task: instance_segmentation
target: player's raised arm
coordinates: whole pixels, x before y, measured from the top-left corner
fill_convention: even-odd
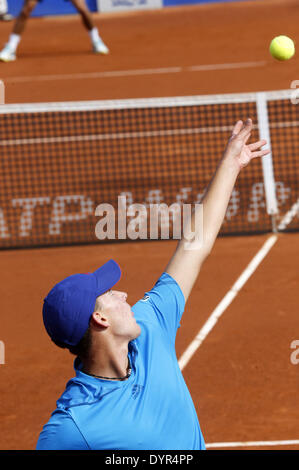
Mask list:
[[[193,248],[189,243],[189,249],[186,249],[188,240],[183,237],[180,241],[175,252],[167,266],[165,271],[173,277],[181,288],[186,301],[196,280],[203,263],[211,251],[222,224],[235,182],[241,169],[247,165],[253,158],[265,156],[270,150],[260,150],[266,143],[265,139],[248,145],[247,142],[251,134],[252,128],[252,122],[249,118],[245,123],[238,121],[235,125],[233,131],[223,155],[201,201],[203,208],[202,242],[199,246],[195,240]],[[192,231],[196,233],[196,230],[200,229],[195,222],[195,215],[193,211],[191,222]]]

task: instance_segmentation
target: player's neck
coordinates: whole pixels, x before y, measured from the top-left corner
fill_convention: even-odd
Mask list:
[[[100,377],[100,378],[115,379],[119,378],[120,380],[124,378],[128,375],[128,369],[129,365],[128,358],[128,343],[124,343],[121,347],[114,344],[104,345],[102,344],[100,348],[94,344],[87,358],[82,361],[82,370],[87,374]]]

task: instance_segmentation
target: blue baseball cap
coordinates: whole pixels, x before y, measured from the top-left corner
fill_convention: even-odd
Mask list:
[[[113,287],[119,280],[121,276],[121,270],[119,266],[112,258],[98,269],[92,273],[71,275],[60,282],[53,287],[44,300],[43,311],[43,319],[46,330],[53,341],[63,343],[66,345],[73,346],[77,345],[84,335],[89,325],[89,321],[94,309],[97,297],[103,294]]]

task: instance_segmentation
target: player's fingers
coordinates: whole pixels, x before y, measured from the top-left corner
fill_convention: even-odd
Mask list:
[[[249,139],[251,135],[251,132],[249,132],[243,139],[243,144],[246,144]]]
[[[245,121],[245,122],[242,130],[240,131],[239,136],[241,138],[247,141],[251,132],[253,126],[252,121],[250,118]]]
[[[252,151],[251,158],[262,157],[270,153],[270,151],[268,148],[267,150],[264,150],[253,152]]]
[[[257,149],[262,147],[267,144],[267,141],[263,139],[248,145],[249,150],[253,151],[257,150]]]
[[[241,120],[239,120],[234,126],[232,133],[232,137],[234,137],[238,135],[241,130],[243,126],[243,121]]]

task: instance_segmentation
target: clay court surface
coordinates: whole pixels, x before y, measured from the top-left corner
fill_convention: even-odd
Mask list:
[[[273,35],[285,34],[298,40],[299,1],[275,0],[174,8],[151,12],[94,16],[95,20],[111,51],[108,57],[98,57],[89,52],[89,42],[78,18],[35,19],[30,22],[19,50],[19,60],[11,64],[0,64],[0,77],[6,84],[6,103],[90,100],[227,93],[287,89],[292,81],[298,79],[298,56],[284,64],[273,61],[266,50]],[[193,397],[206,443],[280,441],[298,440],[298,403],[299,367],[290,363],[291,341],[299,340],[298,300],[299,234],[280,234],[276,243],[185,367],[184,376]],[[73,356],[53,346],[44,330],[41,313],[42,299],[54,284],[69,274],[92,271],[110,258],[116,259],[124,270],[118,288],[129,292],[128,300],[132,305],[152,286],[165,267],[176,246],[176,241],[149,241],[50,248],[1,251],[1,320],[0,339],[5,343],[5,364],[1,364],[0,449],[34,449],[40,430],[49,417],[67,381],[73,374]],[[177,354],[179,358],[216,307],[271,234],[236,237],[219,237],[212,253],[205,264],[187,305],[177,337]],[[299,445],[264,445],[257,447],[250,446],[245,448],[299,449]],[[11,28],[11,24],[1,24],[0,41],[4,43]]]

